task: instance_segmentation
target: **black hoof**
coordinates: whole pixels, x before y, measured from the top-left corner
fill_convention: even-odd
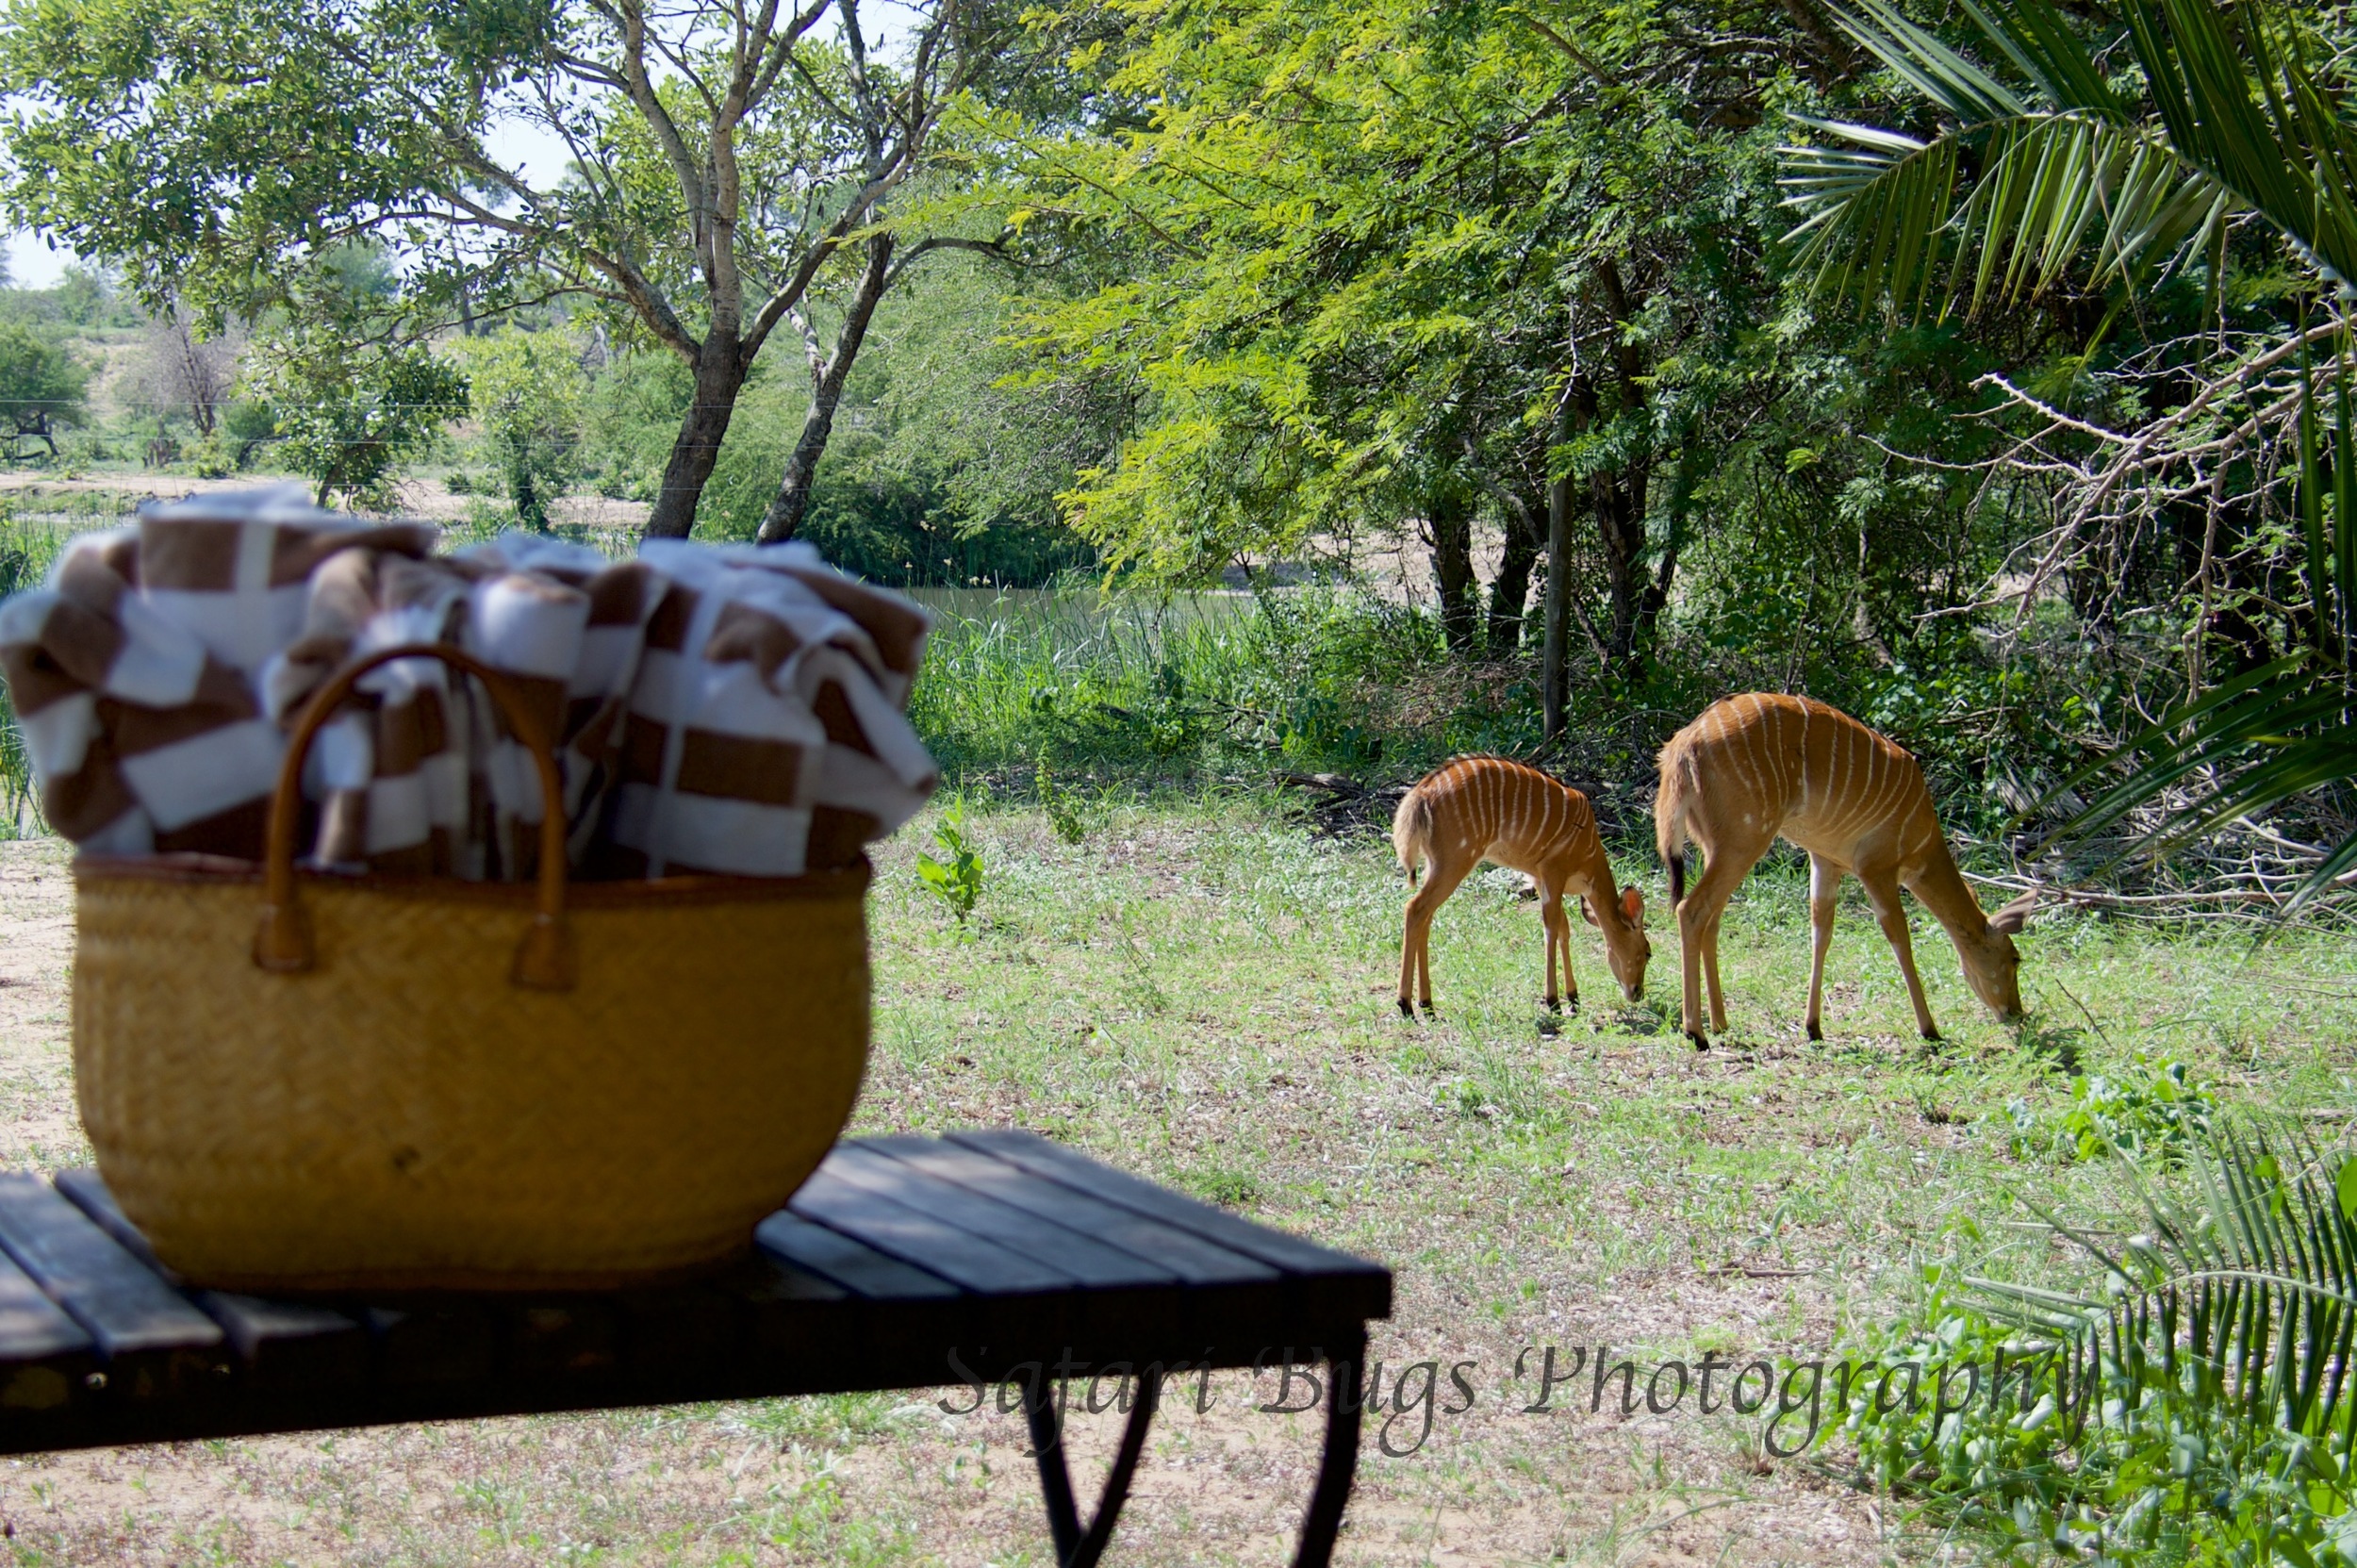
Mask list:
[[[1579,1010],[1580,999],[1578,993],[1574,992],[1568,996],[1565,1001],[1566,1011],[1573,1015],[1576,1015]]]
[[[1921,1037],[1928,1042],[1939,1042],[1942,1038],[1935,1026],[1921,1031]]]
[[[1397,999],[1397,1006],[1402,1015],[1411,1020],[1415,1017],[1414,1009],[1409,999],[1404,997]]]
[[[1704,1035],[1698,1032],[1689,1032],[1688,1038],[1691,1040],[1696,1049],[1700,1051],[1706,1051],[1710,1048],[1708,1039]]]
[[[1559,999],[1552,995],[1543,999],[1542,1005],[1547,1014],[1559,1015],[1562,1010]]]
[[[1431,1000],[1427,999],[1422,1003],[1422,1009],[1425,1018],[1429,1021],[1437,1021],[1440,1016],[1436,1006]]]
[[[1821,1027],[1818,1022],[1812,1021],[1806,1025],[1807,1037],[1814,1042],[1821,1042],[1823,1038]]]

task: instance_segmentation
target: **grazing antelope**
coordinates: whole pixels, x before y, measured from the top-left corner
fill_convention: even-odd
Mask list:
[[[1955,947],[1970,987],[2002,1019],[2019,1015],[2019,955],[2011,937],[2021,930],[2036,901],[2030,894],[1986,916],[1952,859],[1920,768],[1906,751],[1820,701],[1785,695],[1747,694],[1722,700],[1679,732],[1661,751],[1656,809],[1657,848],[1667,868],[1682,945],[1684,1030],[1699,1048],[1708,1048],[1700,1021],[1698,973],[1707,979],[1712,1030],[1727,1029],[1716,960],[1721,914],[1737,884],[1780,834],[1809,855],[1813,948],[1806,1025],[1810,1039],[1821,1039],[1821,992],[1838,891],[1845,873],[1858,877],[1903,971],[1922,1037],[1938,1038],[1915,966],[1899,890],[1904,885],[1937,917]],[[1685,885],[1685,849],[1689,839],[1704,850],[1704,867],[1689,892]]]
[[[1426,1013],[1433,1012],[1428,946],[1431,919],[1465,877],[1484,859],[1527,873],[1538,887],[1547,945],[1546,1006],[1558,1010],[1557,960],[1560,953],[1564,989],[1574,1007],[1578,999],[1571,966],[1569,923],[1561,900],[1566,891],[1580,897],[1584,916],[1605,934],[1609,966],[1628,1000],[1639,1000],[1651,949],[1642,931],[1642,897],[1635,886],[1618,892],[1586,797],[1535,768],[1494,756],[1455,759],[1422,781],[1402,800],[1394,817],[1392,841],[1412,885],[1420,864],[1428,863],[1430,875],[1407,906],[1397,1000],[1402,1014],[1412,1017],[1411,984],[1418,986]]]

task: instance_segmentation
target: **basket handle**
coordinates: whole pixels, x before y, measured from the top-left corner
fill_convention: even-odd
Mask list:
[[[252,954],[257,966],[270,972],[298,972],[311,968],[316,958],[309,926],[299,902],[293,860],[300,814],[302,767],[319,732],[364,675],[387,663],[408,657],[430,657],[479,680],[536,765],[542,798],[536,910],[516,953],[510,980],[519,986],[546,990],[569,990],[574,982],[573,954],[564,920],[567,880],[567,832],[561,782],[550,743],[503,675],[475,657],[448,645],[410,644],[379,651],[346,668],[311,698],[295,725],[271,802],[266,839],[263,900]]]

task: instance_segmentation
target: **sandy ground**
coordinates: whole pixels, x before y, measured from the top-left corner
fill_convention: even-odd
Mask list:
[[[0,1560],[74,1564],[728,1563],[934,1561],[976,1568],[1048,1560],[1021,1418],[995,1410],[945,1415],[934,1401],[967,1402],[955,1389],[906,1395],[500,1421],[34,1457],[0,1463]],[[1448,1279],[1403,1265],[1396,1312],[1374,1348],[1394,1369],[1423,1359],[1473,1362],[1474,1408],[1436,1418],[1429,1440],[1403,1458],[1378,1452],[1371,1430],[1339,1560],[1352,1563],[1876,1563],[1892,1553],[1876,1504],[1809,1466],[1762,1461],[1748,1423],[1640,1415],[1589,1414],[1586,1379],[1530,1415],[1531,1379],[1507,1387],[1517,1346],[1487,1334]],[[1116,1562],[1284,1562],[1316,1458],[1313,1417],[1262,1412],[1277,1383],[1232,1373],[1212,1379],[1209,1411],[1174,1388],[1110,1560]],[[71,874],[57,842],[0,843],[0,1087],[7,1094],[6,1164],[50,1170],[89,1160],[73,1105],[69,1032]],[[1799,1280],[1691,1277],[1677,1280],[1624,1279],[1560,1323],[1559,1344],[1670,1344],[1821,1317]],[[1091,1494],[1117,1437],[1117,1414],[1075,1417],[1071,1440],[1081,1494]],[[1018,1121],[1022,1106],[976,1103],[977,1121]],[[1414,1415],[1392,1428],[1393,1446],[1410,1445]],[[1442,1400],[1462,1403],[1442,1372]]]
[[[288,483],[287,476],[244,474],[210,479],[170,473],[143,474],[115,470],[67,479],[46,470],[0,471],[0,496],[29,490],[42,495],[111,494],[125,498],[130,504],[148,500],[167,501]],[[650,508],[645,503],[616,500],[593,494],[576,494],[555,500],[549,508],[552,519],[561,523],[634,531],[642,525]],[[400,485],[391,513],[447,523],[466,520],[470,505],[484,498],[452,494],[438,478],[415,477]]]

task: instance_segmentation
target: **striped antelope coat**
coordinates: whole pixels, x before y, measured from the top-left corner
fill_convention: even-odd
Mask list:
[[[1952,859],[1920,769],[1905,750],[1819,700],[1780,694],[1743,694],[1712,704],[1661,750],[1656,808],[1656,841],[1675,901],[1683,959],[1683,1028],[1701,1046],[1700,989],[1706,979],[1712,1030],[1727,1028],[1716,962],[1721,915],[1735,887],[1779,835],[1810,856],[1813,954],[1806,1024],[1810,1038],[1821,1038],[1821,1005],[1823,963],[1841,878],[1856,875],[1899,961],[1923,1037],[1938,1037],[1914,963],[1899,889],[1906,887],[1937,918],[1957,949],[1969,984],[2001,1018],[2019,1015],[2018,952],[2010,937],[2023,927],[2035,899],[2026,898],[1986,916]],[[1704,869],[1688,885],[1689,841],[1703,850]]]
[[[1566,892],[1580,897],[1584,915],[1605,936],[1609,966],[1628,1000],[1640,999],[1650,949],[1642,930],[1642,899],[1637,888],[1618,890],[1586,796],[1535,768],[1504,758],[1478,756],[1454,759],[1423,780],[1404,797],[1394,816],[1392,840],[1412,884],[1422,865],[1430,872],[1407,907],[1397,1000],[1402,1013],[1412,1016],[1411,987],[1428,1014],[1433,1009],[1427,940],[1433,916],[1462,880],[1485,859],[1531,875],[1539,892],[1547,947],[1547,1007],[1559,1007],[1556,966],[1560,956],[1563,988],[1575,1007],[1578,994],[1571,965],[1569,922],[1560,900]]]

